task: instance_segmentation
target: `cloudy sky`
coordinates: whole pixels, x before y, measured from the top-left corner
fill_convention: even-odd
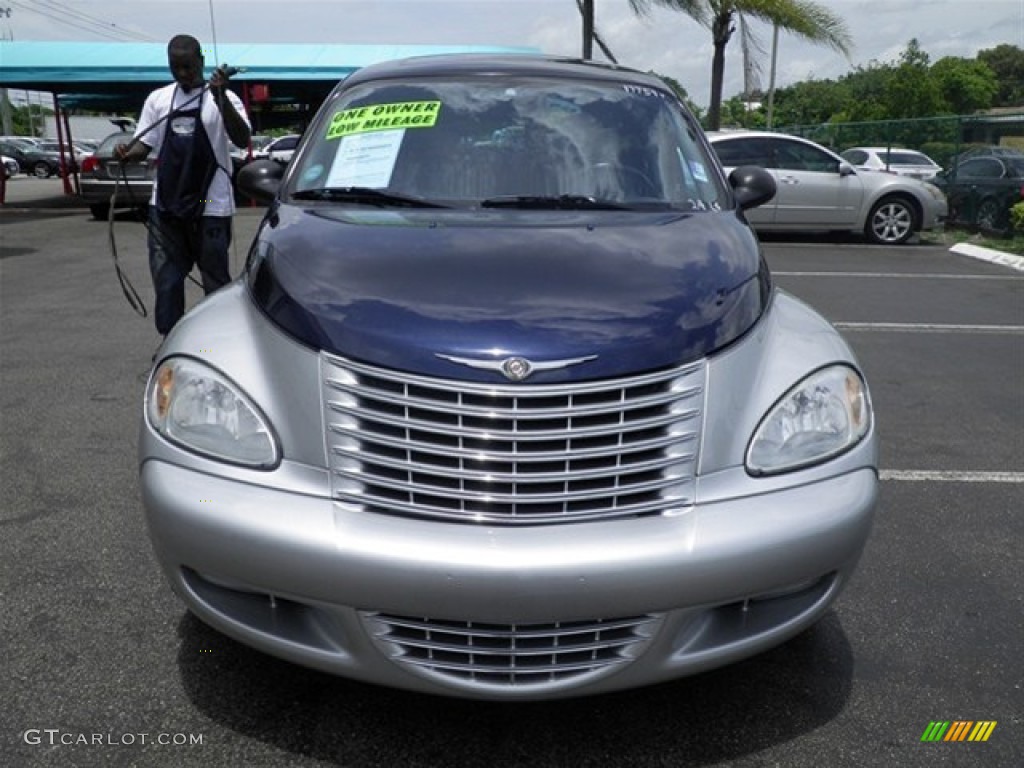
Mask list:
[[[429,44],[529,46],[550,53],[580,55],[580,19],[573,0],[0,0],[0,38],[19,40],[114,40],[164,42],[175,33],[192,33],[206,45],[213,43]],[[849,59],[827,48],[811,46],[783,33],[779,42],[777,83],[780,87],[801,80],[835,78],[873,61],[893,62],[911,39],[916,37],[933,62],[945,56],[973,57],[979,50],[1006,43],[1024,47],[1024,0],[817,0],[844,19],[855,42]],[[598,28],[620,63],[676,78],[699,105],[707,106],[712,49],[709,31],[681,13],[656,10],[641,19],[632,14],[627,0],[596,0]],[[736,37],[728,48],[725,97],[742,91],[742,63]],[[765,48],[761,85],[768,87],[771,30],[763,27],[759,32]]]

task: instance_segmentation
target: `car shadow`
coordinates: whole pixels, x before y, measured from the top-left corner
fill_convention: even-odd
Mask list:
[[[783,645],[745,661],[704,674],[633,691],[551,702],[508,704],[449,699],[367,685],[299,667],[241,645],[186,613],[177,626],[181,640],[178,662],[185,691],[197,709],[221,726],[295,755],[339,765],[501,766],[526,765],[533,767],[577,765],[684,766],[711,765],[749,755],[823,727],[843,710],[852,686],[853,655],[836,612],[831,611],[813,627]]]

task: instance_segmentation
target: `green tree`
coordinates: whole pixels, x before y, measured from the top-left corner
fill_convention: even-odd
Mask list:
[[[741,127],[751,129],[763,129],[767,123],[763,108],[759,107],[751,108],[750,104],[742,95],[736,95],[722,102],[720,116],[721,124],[730,127]]]
[[[917,39],[911,39],[901,55],[898,63],[889,74],[883,105],[884,111],[889,119],[925,117],[943,113],[943,100],[937,81],[930,76],[929,56],[921,47]]]
[[[827,123],[831,121],[838,115],[844,115],[849,107],[851,99],[846,83],[832,80],[813,80],[796,83],[776,91],[774,104],[775,122],[779,125],[801,125]]]
[[[930,69],[930,77],[936,82],[946,106],[946,111],[953,114],[962,115],[993,107],[999,88],[999,84],[992,69],[981,58],[973,60],[955,57],[946,57],[936,62]]]
[[[992,106],[1024,106],[1024,50],[1017,46],[1008,44],[1001,44],[992,49],[980,50],[976,58],[988,66],[995,75],[998,85],[998,90]]]
[[[710,101],[707,121],[709,129],[716,130],[720,127],[721,109],[726,47],[736,29],[741,16],[757,19],[812,42],[823,44],[848,55],[853,41],[842,19],[824,6],[811,0],[629,0],[636,12],[644,12],[652,3],[683,12],[711,31],[714,48],[712,64]]]

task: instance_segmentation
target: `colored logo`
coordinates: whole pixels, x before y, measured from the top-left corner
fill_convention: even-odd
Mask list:
[[[976,742],[987,742],[998,722],[995,721],[931,721],[921,737],[921,742],[961,742],[965,741]]]

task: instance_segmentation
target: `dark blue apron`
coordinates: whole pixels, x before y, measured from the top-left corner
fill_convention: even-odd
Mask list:
[[[157,175],[157,209],[163,214],[182,219],[199,220],[209,197],[210,186],[219,166],[217,159],[201,119],[203,96],[201,92],[196,108],[173,111],[168,121],[158,160]]]

